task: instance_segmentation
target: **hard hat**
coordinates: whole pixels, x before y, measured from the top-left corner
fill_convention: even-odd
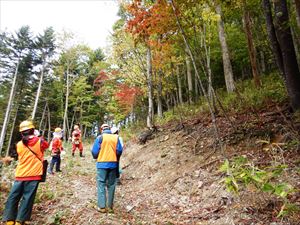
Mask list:
[[[54,132],[57,133],[61,132],[62,130],[62,129],[58,127],[56,128],[55,128]]]
[[[21,122],[19,127],[19,131],[22,132],[30,129],[34,129],[35,128],[32,121],[26,120],[22,122]]]
[[[101,127],[102,130],[109,128],[110,128],[108,124],[102,124]]]
[[[79,126],[78,125],[74,125],[74,129],[79,129]]]
[[[111,128],[111,132],[114,134],[119,131],[119,128],[118,128],[114,126],[114,127]]]

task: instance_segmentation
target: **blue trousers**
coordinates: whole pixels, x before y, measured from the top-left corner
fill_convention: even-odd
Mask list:
[[[39,181],[15,181],[12,187],[6,203],[4,212],[3,217],[3,221],[8,221],[10,220],[22,222],[30,220],[31,215],[35,197],[38,187]]]
[[[97,172],[97,181],[98,207],[103,208],[113,208],[114,194],[115,194],[116,180],[117,168],[109,169],[99,169],[98,167]],[[107,199],[106,196],[106,190],[107,192]]]
[[[53,172],[54,165],[56,165],[56,171],[57,173],[60,169],[61,160],[61,156],[59,155],[54,155],[56,156],[52,156],[52,157],[49,169],[50,172]]]

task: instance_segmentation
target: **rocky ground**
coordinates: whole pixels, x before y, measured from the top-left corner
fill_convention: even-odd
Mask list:
[[[255,165],[262,166],[267,166],[274,162],[285,163],[288,167],[281,178],[294,186],[296,191],[290,195],[290,199],[293,204],[300,205],[300,197],[299,193],[300,183],[300,159],[298,146],[289,144],[297,135],[294,128],[295,124],[289,122],[288,112],[274,111],[236,115],[226,118],[221,116],[216,118],[219,129],[219,138],[216,138],[213,126],[209,116],[199,116],[179,124],[174,122],[159,128],[143,146],[133,140],[128,143],[121,161],[123,171],[121,179],[122,184],[117,187],[115,201],[115,214],[102,214],[96,211],[96,196],[95,163],[89,152],[90,146],[86,144],[85,158],[71,157],[69,151],[63,160],[62,173],[49,176],[47,182],[40,185],[37,195],[32,218],[32,224],[59,224],[74,225],[82,224],[86,225],[99,224],[126,224],[130,225],[141,224],[155,224],[170,225],[174,224],[229,225],[295,225],[300,224],[300,213],[294,213],[282,219],[276,217],[282,204],[279,199],[251,188],[241,190],[239,196],[227,192],[222,181],[224,175],[219,169],[226,158],[230,159],[238,155],[243,155],[252,160]],[[13,165],[3,167],[1,179],[0,213],[2,213],[5,199],[13,177]]]

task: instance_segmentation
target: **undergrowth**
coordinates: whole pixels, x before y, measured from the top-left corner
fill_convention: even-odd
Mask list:
[[[287,176],[286,172],[288,168],[286,164],[275,164],[264,168],[260,168],[256,166],[244,156],[239,156],[230,161],[226,159],[220,168],[220,171],[226,175],[222,180],[226,187],[228,191],[239,195],[240,191],[246,189],[251,186],[256,188],[256,193],[269,193],[275,198],[279,199],[282,203],[281,207],[276,217],[284,217],[299,212],[300,210],[299,206],[293,203],[289,200],[290,195],[299,191],[290,184],[284,181],[283,176]]]
[[[232,93],[227,93],[227,91],[223,89],[216,90],[216,94],[226,112],[236,113],[243,112],[251,110],[257,110],[268,107],[269,105],[276,104],[281,104],[287,100],[287,95],[283,80],[279,75],[274,73],[267,75],[261,77],[262,86],[260,88],[256,88],[254,84],[252,79],[248,80],[238,81],[236,83],[236,91]],[[162,118],[155,117],[155,122],[158,124],[163,125],[171,121],[176,121],[185,120],[195,116],[196,115],[202,113],[209,113],[208,103],[202,95],[197,102],[191,105],[187,103],[175,107],[171,110],[164,112],[164,117]],[[220,111],[220,107],[217,103],[217,107]]]

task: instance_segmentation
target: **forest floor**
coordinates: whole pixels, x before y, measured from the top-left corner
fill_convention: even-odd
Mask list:
[[[293,203],[300,206],[300,157],[298,145],[291,143],[298,134],[293,131],[298,125],[290,122],[289,113],[275,107],[268,110],[254,113],[246,113],[229,116],[231,122],[223,116],[218,116],[216,120],[219,128],[220,139],[223,144],[223,152],[215,139],[214,130],[210,117],[202,114],[180,124],[174,121],[158,129],[144,145],[140,145],[134,140],[128,143],[121,161],[123,172],[121,176],[121,185],[117,185],[115,200],[115,214],[102,214],[96,210],[96,179],[95,162],[92,158],[90,152],[91,145],[86,144],[85,151],[85,158],[71,157],[69,149],[63,160],[62,167],[63,172],[48,176],[46,183],[41,183],[37,194],[32,217],[32,224],[41,225],[48,225],[62,224],[68,225],[119,224],[133,225],[138,224],[153,224],[170,225],[174,224],[223,225],[295,225],[300,224],[300,213],[293,213],[283,219],[276,217],[282,205],[280,199],[259,191],[254,188],[241,189],[240,194],[236,195],[227,192],[222,181],[224,175],[219,169],[225,158],[231,159],[240,155],[245,156],[261,167],[268,166],[274,162],[287,164],[288,168],[280,179],[293,185],[296,190],[288,199]],[[1,180],[0,211],[1,215],[13,176],[12,165],[3,168]]]

